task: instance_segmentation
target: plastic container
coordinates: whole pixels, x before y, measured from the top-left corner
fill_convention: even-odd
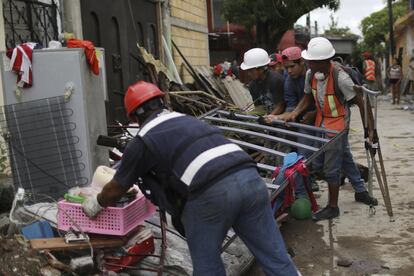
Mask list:
[[[146,219],[154,214],[156,210],[155,206],[150,201],[146,199],[142,193],[139,193],[136,199],[131,202],[126,206],[122,207],[108,207],[104,209],[98,214],[96,218],[91,219],[83,212],[81,204],[68,202],[64,200],[58,202],[58,229],[66,231],[71,228],[78,232],[77,226],[72,223],[71,219],[79,225],[84,232],[102,234],[122,236],[128,233],[140,224]]]

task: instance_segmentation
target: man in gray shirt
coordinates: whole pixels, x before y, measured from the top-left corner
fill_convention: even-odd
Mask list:
[[[307,60],[310,70],[307,74],[305,81],[304,96],[295,109],[291,112],[280,115],[279,118],[286,121],[293,121],[314,101],[317,109],[317,113],[315,122],[315,126],[337,131],[345,131],[345,133],[325,150],[313,164],[313,169],[319,169],[323,171],[325,178],[328,183],[329,193],[329,197],[327,206],[314,214],[313,219],[318,220],[331,219],[339,216],[338,199],[340,183],[340,174],[343,163],[355,166],[349,146],[348,139],[350,112],[347,102],[352,101],[359,107],[361,114],[364,114],[364,105],[361,96],[355,93],[354,88],[354,83],[347,73],[335,67],[331,60],[335,54],[335,50],[328,39],[321,37],[316,37],[311,40],[308,45],[308,49],[302,52],[302,57]],[[366,190],[360,192],[356,191],[355,200],[360,201],[360,197],[366,197],[371,198]],[[334,84],[334,70],[338,70],[338,80],[339,91],[335,91]],[[370,119],[368,123],[371,141],[373,133],[372,122]],[[360,174],[358,170],[353,170],[356,174]],[[378,202],[373,200],[373,205]]]

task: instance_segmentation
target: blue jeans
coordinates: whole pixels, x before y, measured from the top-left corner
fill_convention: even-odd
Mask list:
[[[315,171],[319,170],[323,170],[327,182],[331,184],[335,184],[339,185],[340,181],[341,169],[345,175],[349,179],[351,184],[356,192],[361,192],[366,191],[364,183],[362,179],[359,171],[353,159],[348,139],[348,134],[346,133],[339,138],[335,144],[328,146],[324,152],[318,156],[312,164],[312,169]]]
[[[267,188],[255,168],[246,168],[223,178],[203,192],[193,198],[189,198],[183,210],[182,219],[185,228],[187,240],[193,264],[193,275],[226,275],[224,265],[221,258],[221,247],[228,230],[232,227],[256,258],[267,275],[278,275],[282,276],[298,275],[296,269],[287,253],[283,240],[272,214]]]
[[[347,138],[342,165],[342,170],[345,175],[349,180],[352,186],[356,193],[367,191],[366,190],[365,184],[361,177],[360,172],[355,163],[351,152],[349,142]]]

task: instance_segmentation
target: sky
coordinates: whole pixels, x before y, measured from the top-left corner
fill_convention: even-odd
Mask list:
[[[334,14],[335,21],[339,22],[338,23],[338,27],[349,27],[351,31],[356,34],[361,35],[361,31],[359,26],[362,19],[368,16],[372,13],[380,10],[386,6],[386,0],[341,0],[340,7]],[[314,10],[310,13],[311,23],[313,29],[315,19],[318,23],[318,32],[319,34],[323,33],[326,28],[327,30],[331,22],[330,16],[333,12],[326,8],[321,8]],[[296,23],[305,26],[306,24],[306,14],[299,19]]]

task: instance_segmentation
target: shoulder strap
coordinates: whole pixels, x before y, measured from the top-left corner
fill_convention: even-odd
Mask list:
[[[340,104],[344,104],[346,103],[345,98],[341,90],[340,89],[338,81],[339,75],[339,69],[336,67],[341,65],[338,65],[334,64],[333,69],[334,87],[334,92],[336,96],[339,100],[342,103]]]
[[[336,96],[343,105],[346,102],[344,96],[339,87],[338,81],[339,71],[337,67],[338,65],[334,64],[333,69],[334,87],[334,91]],[[314,75],[312,72],[310,75],[309,82],[310,86],[312,86],[312,82]]]

